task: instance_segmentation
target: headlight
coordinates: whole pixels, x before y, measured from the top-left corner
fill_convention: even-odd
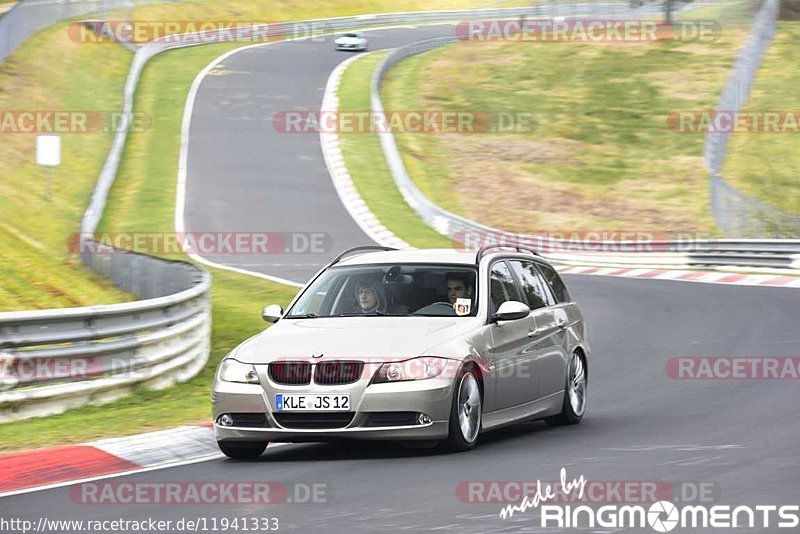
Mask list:
[[[377,371],[373,379],[372,383],[383,383],[427,379],[437,377],[443,372],[447,365],[448,360],[442,358],[432,357],[420,357],[400,362],[384,363]]]
[[[256,370],[252,364],[245,364],[230,358],[226,358],[221,364],[218,375],[219,380],[227,382],[258,384],[260,383]]]

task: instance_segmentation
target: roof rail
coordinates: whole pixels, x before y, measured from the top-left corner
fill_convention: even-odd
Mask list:
[[[335,258],[329,265],[333,265],[340,261],[344,257],[349,254],[354,252],[370,250],[391,251],[398,250],[394,248],[376,245],[369,245],[363,246],[354,247],[344,251]]]
[[[493,249],[502,248],[511,248],[515,249],[520,252],[524,251],[529,252],[534,255],[539,256],[539,253],[533,248],[522,245],[511,245],[493,244],[491,245],[487,245],[482,247],[477,251],[475,263],[479,264],[482,258],[486,251]]]

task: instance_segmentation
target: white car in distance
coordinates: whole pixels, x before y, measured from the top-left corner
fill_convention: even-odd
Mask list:
[[[368,47],[368,41],[363,32],[350,32],[344,34],[336,39],[334,43],[337,50],[358,51],[366,51]]]

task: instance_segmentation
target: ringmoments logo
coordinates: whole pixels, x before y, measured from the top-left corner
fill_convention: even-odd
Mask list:
[[[680,506],[664,499],[648,505],[624,504],[610,504],[594,508],[588,505],[570,505],[546,504],[555,501],[557,494],[552,486],[537,481],[537,489],[533,495],[525,495],[519,503],[504,506],[499,514],[502,519],[507,519],[519,513],[538,508],[540,512],[540,527],[568,529],[603,528],[625,529],[630,528],[649,528],[658,533],[670,532],[676,529],[688,529],[692,531],[701,528],[763,528],[796,529],[800,524],[800,505],[721,505],[685,504]],[[560,473],[561,492],[568,496],[574,493],[578,501],[582,500],[589,481],[582,475],[575,479],[567,480],[566,469],[562,468]]]

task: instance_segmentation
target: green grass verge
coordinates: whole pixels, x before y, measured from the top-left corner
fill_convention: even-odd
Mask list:
[[[787,133],[748,133],[734,134],[730,137],[727,156],[722,175],[741,191],[789,213],[800,214],[800,152],[798,148],[798,132],[790,128]],[[800,60],[800,22],[780,22],[772,45],[767,51],[752,88],[750,97],[743,111],[755,112],[774,111],[787,111],[793,113],[796,119],[800,105],[800,75],[795,67]]]
[[[747,30],[728,24],[716,42],[666,41],[647,43],[459,43],[405,60],[389,73],[382,95],[387,110],[467,110],[479,112],[528,112],[534,115],[537,125],[531,132],[479,134],[406,134],[396,136],[408,170],[421,190],[443,208],[495,227],[519,231],[614,229],[717,232],[709,211],[708,180],[702,159],[703,135],[677,133],[667,128],[667,117],[676,110],[714,109]]]
[[[149,5],[142,5],[135,8],[135,16],[140,20],[211,20],[257,22],[268,22],[316,19],[374,13],[387,13],[407,11],[479,8],[499,8],[531,5],[530,0],[437,0],[434,4],[427,0],[355,0],[344,2],[337,0],[270,0],[269,2],[252,0],[227,0],[223,3],[216,0],[203,0],[190,2],[172,3],[165,2]]]
[[[339,135],[340,148],[347,168],[360,195],[385,227],[402,239],[415,247],[424,248],[431,248],[452,246],[450,240],[426,226],[405,201],[396,186],[384,156],[378,135],[373,133],[344,133]],[[370,107],[370,81],[374,71],[387,52],[376,52],[364,56],[349,65],[343,74],[338,92],[339,98],[339,109],[344,112],[351,111],[368,111]]]
[[[62,164],[52,170],[52,188],[50,200],[46,196],[46,171],[35,163],[35,135],[28,133],[9,133],[13,128],[7,123],[0,137],[0,211],[3,215],[0,223],[0,311],[88,305],[130,300],[134,297],[116,289],[110,282],[82,267],[76,257],[70,256],[67,246],[68,234],[78,231],[82,215],[112,140],[111,132],[70,134],[62,135]],[[0,108],[5,113],[17,111],[59,111],[63,110],[112,112],[121,109],[123,84],[131,56],[129,52],[117,46],[81,46],[68,40],[65,25],[60,25],[34,36],[0,66]]]

